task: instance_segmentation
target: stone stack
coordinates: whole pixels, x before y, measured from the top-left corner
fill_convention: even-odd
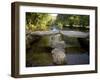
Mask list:
[[[54,64],[66,64],[66,62],[67,60],[66,60],[66,53],[65,53],[65,48],[66,46],[64,41],[61,41],[61,39],[58,38],[61,38],[61,36],[55,35],[53,41],[52,41],[52,45],[51,46],[52,46],[53,50],[51,52],[52,54]],[[58,37],[57,36],[58,36]],[[57,37],[57,38],[56,38]]]

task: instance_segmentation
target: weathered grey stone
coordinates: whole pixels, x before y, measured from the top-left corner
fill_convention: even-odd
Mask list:
[[[60,31],[60,33],[64,36],[77,38],[85,38],[89,36],[89,32],[85,32],[77,31],[69,31],[65,30],[67,31]]]
[[[65,50],[60,48],[57,48],[53,49],[51,53],[52,53],[53,61],[54,63],[58,64],[62,64],[66,63],[66,57]]]
[[[33,43],[34,43],[40,39],[41,37],[38,35],[33,35],[30,33],[32,32],[26,34],[26,48],[30,48],[30,44]]]
[[[54,35],[60,33],[57,31],[35,31],[30,34],[34,35],[45,36]]]
[[[63,41],[56,41],[52,42],[52,46],[51,44],[52,48],[65,48],[66,46],[65,42]]]

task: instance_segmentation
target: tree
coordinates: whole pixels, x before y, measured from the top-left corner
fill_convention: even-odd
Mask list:
[[[61,28],[62,27],[68,25],[72,28],[75,23],[76,19],[76,16],[74,15],[63,14],[59,14],[57,17],[56,22],[55,22],[58,26],[59,24]]]
[[[78,25],[78,27],[81,26],[79,27],[84,27],[89,26],[89,16],[87,15],[78,15],[64,14],[58,14],[57,18],[55,22],[55,24],[61,27],[62,29],[63,26],[67,26],[65,27],[69,26],[70,28],[77,27]]]
[[[49,14],[43,13],[33,13],[27,12],[26,15],[26,29],[30,30],[31,31],[43,30],[47,30],[49,26],[47,25],[50,25],[51,17]]]
[[[47,13],[33,13],[27,12],[26,15],[26,29],[32,31],[44,30],[48,30],[50,28],[48,27],[54,26],[59,27],[57,28],[63,29],[63,27],[67,27],[72,29],[77,27],[78,29],[78,27],[87,28],[85,27],[89,26],[89,16],[87,15],[81,15],[67,14],[59,14],[55,17],[54,17]]]
[[[67,17],[69,17],[64,14],[58,14],[56,19],[54,23],[56,25],[60,28],[62,29],[64,24],[65,26],[67,23]]]
[[[80,15],[80,26],[83,27],[89,26],[89,16],[87,15],[88,16]]]

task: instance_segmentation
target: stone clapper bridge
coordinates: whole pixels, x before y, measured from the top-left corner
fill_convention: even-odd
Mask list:
[[[43,37],[44,36],[50,36],[50,41],[52,49],[53,48],[51,52],[52,53],[53,61],[55,64],[67,64],[67,62],[65,50],[66,45],[64,40],[62,40],[61,35],[68,37],[82,38],[86,38],[90,35],[89,34],[88,32],[74,31],[69,31],[65,30],[67,31],[61,30],[51,30],[49,31],[37,31],[31,32],[31,35],[35,35]],[[27,39],[26,37],[26,43],[27,41],[28,37]]]

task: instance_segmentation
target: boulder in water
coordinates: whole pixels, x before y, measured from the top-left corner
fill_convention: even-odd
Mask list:
[[[66,47],[66,45],[64,41],[53,41],[51,46],[53,47],[51,48],[62,48],[62,49]]]
[[[53,49],[51,53],[52,53],[53,61],[55,64],[65,64],[66,62],[66,57],[65,50],[60,48],[56,48],[54,49]]]

